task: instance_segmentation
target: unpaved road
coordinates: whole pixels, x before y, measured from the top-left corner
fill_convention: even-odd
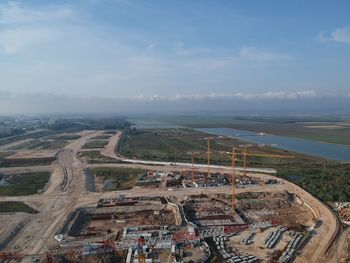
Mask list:
[[[282,180],[284,184],[282,188],[290,192],[295,193],[308,205],[318,219],[322,220],[322,224],[317,230],[315,235],[303,250],[300,256],[296,260],[295,262],[332,262],[336,263],[339,262],[336,249],[328,251],[331,244],[335,240],[340,225],[339,221],[332,211],[324,204],[300,187],[285,180]],[[116,133],[115,135],[108,145],[109,151],[104,151],[100,153],[113,158],[134,164],[141,164],[144,168],[149,164],[170,167],[172,171],[176,168],[192,167],[192,163],[178,163],[162,162],[138,160],[123,158],[114,154],[116,153],[111,153],[111,149],[115,149],[121,135],[120,133]],[[259,169],[249,168],[247,172],[258,173],[275,173],[275,169]],[[231,170],[231,168],[227,167],[212,165],[211,167],[214,171],[223,170]],[[207,167],[206,165],[200,165],[198,164],[194,167],[201,170]],[[242,171],[242,168],[236,168],[237,171]],[[342,237],[347,235],[345,233],[342,236]],[[108,166],[116,166],[112,164]],[[341,248],[342,252],[345,249]],[[154,166],[153,169],[157,169]],[[138,192],[142,189],[138,189]]]
[[[19,200],[28,203],[41,213],[34,215],[17,215],[29,221],[7,248],[11,249],[14,245],[18,246],[21,253],[36,254],[45,252],[45,248],[41,237],[48,238],[47,246],[52,247],[57,244],[53,238],[55,234],[60,228],[69,214],[77,207],[88,204],[95,204],[100,197],[108,195],[115,195],[115,192],[107,193],[87,193],[85,187],[84,168],[97,166],[114,167],[140,167],[152,170],[160,170],[169,171],[189,169],[191,164],[175,164],[168,162],[158,162],[127,159],[116,155],[114,151],[121,135],[118,131],[100,154],[130,163],[128,164],[109,164],[85,165],[77,158],[77,154],[89,139],[102,133],[94,131],[86,131],[81,133],[82,137],[67,145],[58,155],[58,164],[53,166],[45,167],[45,169],[55,169],[55,175],[51,180],[46,192],[41,195],[10,197],[0,197],[0,201],[7,200]],[[297,194],[313,211],[316,216],[322,220],[322,224],[317,230],[316,234],[306,246],[295,262],[340,262],[337,253],[345,250],[343,246],[346,242],[348,231],[339,237],[339,246],[335,246],[326,254],[327,249],[339,227],[337,219],[328,207],[296,185],[283,180],[283,184],[267,186],[240,188],[236,192],[249,191],[277,191],[286,190]],[[128,195],[134,196],[147,195],[182,195],[197,193],[216,193],[231,192],[230,186],[220,188],[189,188],[177,191],[170,191],[166,189],[159,189],[156,193],[148,189],[136,188],[124,192]],[[249,169],[250,173],[264,173],[275,172],[270,169]],[[213,171],[230,171],[231,167],[212,166]],[[6,227],[7,217],[0,216],[0,224]],[[196,165],[196,169],[206,171],[207,165]],[[253,174],[267,179],[271,175],[261,174]],[[68,182],[65,187],[61,187],[65,175]],[[6,168],[6,172],[13,172],[17,168]],[[26,167],[17,169],[35,169]]]
[[[7,246],[8,248],[17,247],[20,252],[24,254],[36,254],[45,252],[45,247],[42,238],[48,239],[47,246],[50,247],[58,244],[53,240],[54,236],[69,214],[73,210],[80,195],[85,192],[84,183],[83,166],[77,157],[77,154],[81,147],[91,138],[102,132],[89,131],[82,134],[83,136],[65,147],[58,155],[58,163],[55,169],[54,177],[50,179],[50,183],[46,192],[41,195],[24,196],[14,197],[1,197],[0,201],[9,200],[22,201],[32,206],[40,212],[27,218],[29,221],[12,242]],[[64,176],[63,171],[67,172],[67,185],[63,192],[60,186]],[[0,215],[0,221],[2,227],[12,222],[4,222]],[[19,168],[22,170],[35,170],[35,168]],[[7,169],[12,171],[13,173],[14,169]]]

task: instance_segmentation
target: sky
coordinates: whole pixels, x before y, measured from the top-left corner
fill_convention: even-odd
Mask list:
[[[219,111],[281,111],[350,113],[350,38],[350,1],[302,0],[279,1],[181,0],[90,0],[58,1],[36,0],[14,1],[0,0],[0,114],[18,113],[83,112],[144,112],[185,113]]]

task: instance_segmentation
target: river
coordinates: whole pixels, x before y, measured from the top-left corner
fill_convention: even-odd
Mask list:
[[[228,128],[198,128],[195,130],[211,134],[227,136],[236,138],[245,141],[258,144],[264,144],[273,145],[273,147],[301,153],[309,155],[316,156],[328,159],[346,162],[350,162],[350,146],[341,145],[329,143],[325,143],[311,140],[302,139],[290,137],[266,134],[261,134],[254,132],[236,129]]]

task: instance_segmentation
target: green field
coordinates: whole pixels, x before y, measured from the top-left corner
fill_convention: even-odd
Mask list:
[[[235,116],[204,116],[198,115],[196,116],[186,115],[184,116],[172,116],[153,118],[149,118],[149,121],[156,121],[184,126],[194,128],[218,128],[222,127],[246,130],[256,132],[263,132],[271,134],[293,137],[301,138],[325,142],[350,145],[350,124],[349,119],[345,119],[337,117],[293,117],[289,116],[283,117]],[[142,121],[147,122],[147,117]]]
[[[90,149],[103,148],[108,144],[108,140],[91,140],[87,142],[83,147],[83,149]]]
[[[53,140],[47,140],[47,141],[36,139],[37,140],[28,141],[12,147],[9,149],[13,150],[32,149],[60,149],[66,146],[68,143],[67,141]]]
[[[27,139],[35,139],[50,135],[55,134],[55,131],[49,130],[37,130],[37,131],[27,134],[20,135],[7,138],[1,139],[0,141],[0,145],[4,145],[10,143],[20,140]]]
[[[96,177],[100,177],[104,180],[104,184],[103,191],[124,190],[128,190],[132,188],[147,170],[141,169],[117,167],[119,168],[104,168],[92,168],[92,172]]]
[[[0,182],[3,182],[0,186],[0,196],[10,196],[29,195],[38,193],[39,190],[43,189],[49,180],[50,176],[50,172],[33,172],[31,173],[26,173],[11,175],[4,175],[0,174]]]
[[[111,158],[101,155],[102,154],[98,151],[83,151],[79,153],[79,157],[82,158],[86,158],[87,162],[87,163],[91,164],[102,163],[121,163],[121,161]]]
[[[288,151],[267,147],[260,147],[256,146],[248,148],[249,153],[258,153],[284,155],[292,155],[296,158],[288,159],[283,159],[260,157],[248,157],[248,167],[264,167],[275,168],[278,176],[294,182],[321,199],[325,201],[350,201],[350,165],[322,159]],[[161,129],[159,130],[138,130],[125,134],[121,140],[118,149],[119,153],[127,157],[151,160],[189,162],[191,161],[189,152],[194,151],[204,152],[194,158],[196,163],[207,163],[207,142],[199,139],[205,138],[208,135],[189,129]],[[228,139],[217,137],[212,140],[212,163],[216,164],[231,165],[231,161],[229,156],[225,154],[221,155],[218,151],[230,151],[233,145],[238,146],[245,142],[234,139]],[[237,157],[237,165],[242,167],[242,157]],[[323,164],[326,163],[325,170]]]
[[[67,141],[63,141],[56,140],[52,141],[44,141],[39,143],[32,147],[32,149],[60,149],[65,147],[68,143]]]
[[[208,142],[207,140],[208,134],[186,128],[184,129],[136,130],[136,131],[124,134],[118,146],[118,151],[121,155],[132,158],[163,161],[186,162],[191,162],[191,152],[195,152],[195,161],[198,163],[207,163],[207,158]],[[225,152],[231,152],[233,146],[238,147],[242,146],[245,142],[232,138],[224,138],[220,136],[214,136],[211,142],[211,160],[213,164],[223,164],[230,165],[231,161],[231,157]],[[270,147],[259,147],[255,146],[250,148],[250,151],[257,153],[288,154],[287,151],[275,149]],[[242,158],[238,156],[238,162],[242,162]],[[270,162],[274,162],[273,160],[269,160]]]
[[[8,213],[19,212],[30,213],[34,214],[39,212],[27,205],[22,202],[12,201],[7,201],[5,202],[0,202],[0,213]]]
[[[59,135],[51,136],[45,139],[56,140],[75,140],[81,138],[81,136],[80,135],[72,134],[61,134],[63,135]]]
[[[297,137],[305,139],[320,141],[323,142],[339,144],[350,145],[350,134],[348,138],[348,136],[341,136],[329,134],[304,134],[306,135],[301,134]]]
[[[12,155],[13,155],[14,152],[0,152],[0,161]]]
[[[4,167],[17,167],[30,166],[34,166],[49,165],[54,161],[57,159],[54,157],[44,157],[42,158],[31,158],[11,159],[5,159],[1,160],[0,158],[0,168]]]

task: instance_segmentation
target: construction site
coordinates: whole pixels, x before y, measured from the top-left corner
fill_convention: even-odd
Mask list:
[[[28,215],[19,213],[16,221],[9,222],[10,214],[0,215],[1,224],[5,226],[1,231],[1,247],[0,262],[124,262],[131,263],[152,262],[156,263],[171,262],[203,263],[208,262],[250,263],[257,262],[304,262],[311,254],[317,258],[322,256],[314,253],[315,247],[320,247],[320,253],[327,251],[334,232],[333,218],[327,207],[297,186],[282,179],[274,177],[272,169],[250,169],[247,164],[248,156],[263,155],[248,153],[247,148],[237,149],[233,147],[231,152],[225,152],[231,159],[231,167],[212,165],[210,160],[213,152],[210,145],[212,139],[208,138],[207,164],[196,164],[194,152],[191,163],[165,163],[127,159],[116,155],[115,149],[122,133],[118,132],[109,139],[108,144],[99,150],[101,155],[116,160],[116,163],[100,164],[85,164],[78,157],[82,148],[92,137],[101,136],[101,132],[90,132],[80,133],[80,138],[74,140],[57,154],[58,161],[52,165],[52,172],[48,185],[39,193],[22,197],[3,197],[6,201],[21,200],[38,210],[38,214]],[[244,162],[242,167],[236,167],[237,156],[241,156]],[[269,155],[270,158],[294,158],[291,156]],[[111,188],[105,192],[106,180]],[[322,243],[322,239],[328,242]]]

